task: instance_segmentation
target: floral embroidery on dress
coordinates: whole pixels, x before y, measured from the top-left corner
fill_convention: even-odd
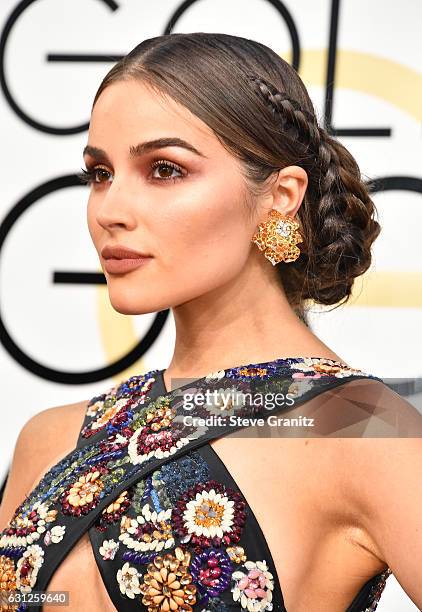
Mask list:
[[[151,512],[149,504],[145,504],[140,515],[132,519],[127,516],[122,518],[119,538],[125,546],[136,551],[160,551],[164,548],[167,549],[174,547],[174,541],[170,519],[172,510],[171,509],[163,510],[158,513],[155,511]]]
[[[295,370],[300,370],[300,372],[293,373],[292,377],[296,379],[309,377],[314,378],[319,378],[322,376],[334,376],[339,378],[349,376],[353,374],[357,374],[370,377],[370,375],[360,370],[351,367],[339,361],[335,361],[330,359],[318,358],[304,358],[299,361],[291,364],[291,368]]]
[[[115,523],[120,520],[121,517],[125,512],[131,503],[131,491],[125,490],[113,501],[103,510],[99,518],[96,522],[96,528],[100,531],[104,531],[109,523],[110,524]]]
[[[118,387],[113,386],[107,393],[93,398],[88,404],[88,408],[86,412],[86,416],[96,418],[84,427],[81,432],[82,437],[88,438],[105,428],[111,434],[115,433],[130,423],[136,409],[141,404],[145,402],[146,397],[156,379],[152,376],[146,377],[133,377],[123,383]],[[136,388],[136,395],[129,396]]]
[[[61,525],[55,525],[52,529],[47,531],[44,537],[44,543],[47,547],[53,543],[56,544],[62,541],[66,531],[66,527]]]
[[[38,501],[32,507],[31,511],[27,514],[18,511],[15,515],[9,522],[0,538],[0,549],[4,547],[25,547],[31,544],[35,541],[39,539],[46,530],[46,524],[56,521],[57,511],[45,503]]]
[[[211,598],[215,598],[229,587],[233,569],[229,555],[223,550],[212,548],[208,548],[194,558],[191,564],[190,569],[194,583],[198,585],[198,591],[201,595],[200,604],[208,603]]]
[[[30,592],[35,584],[38,572],[44,561],[44,551],[38,544],[34,544],[29,546],[17,562],[16,575],[16,588],[22,592]]]
[[[175,530],[181,538],[182,543],[189,542],[193,545],[202,548],[212,546],[229,545],[238,542],[246,519],[245,507],[246,503],[241,494],[228,488],[223,484],[213,480],[204,483],[200,483],[185,492],[175,505],[173,512],[173,522]]]
[[[244,549],[242,546],[234,546],[232,547],[230,546],[226,548],[227,555],[228,554],[231,561],[238,564],[243,562],[246,561],[246,557]]]
[[[237,381],[242,381],[247,382],[252,379],[265,380],[269,378],[277,373],[277,365],[273,362],[267,364],[263,367],[251,364],[247,366],[242,366],[226,369],[225,375],[228,379],[233,378]]]
[[[139,515],[133,517],[130,512],[122,518],[119,540],[128,550],[122,557],[125,562],[116,575],[120,590],[127,590],[135,596],[139,587],[144,596],[142,602],[155,612],[167,610],[188,610],[192,603],[187,603],[195,591],[184,588],[190,584],[195,588],[196,603],[209,606],[209,610],[225,610],[226,606],[218,597],[225,593],[229,593],[234,565],[245,562],[247,558],[243,547],[233,543],[238,542],[246,520],[246,503],[242,495],[213,479],[209,479],[209,465],[195,450],[190,453],[164,465],[149,478],[139,492],[142,500],[151,499],[155,509],[151,507],[149,502],[144,504]],[[168,561],[170,568],[177,565],[176,560],[185,561],[186,581],[182,588],[182,580],[173,580],[158,579],[157,570],[162,571],[163,559]],[[165,548],[172,549],[176,544],[176,538],[179,544],[164,556],[159,552]],[[148,564],[145,574],[131,564],[144,568]]]
[[[62,510],[64,514],[71,514],[77,516],[87,513],[96,506],[99,500],[104,484],[101,478],[101,473],[108,473],[108,469],[101,465],[99,469],[95,467],[81,475],[75,482],[70,485],[63,495],[61,502]]]
[[[197,601],[197,587],[192,581],[192,576],[188,570],[191,558],[190,554],[179,547],[175,549],[174,554],[168,553],[164,556],[158,555],[148,565],[139,588],[143,594],[142,603],[147,606],[148,612],[159,612],[167,610],[181,610],[192,612],[192,607]]]
[[[246,561],[243,565],[244,571],[240,569],[234,572],[232,576],[234,584],[232,590],[234,601],[240,601],[241,607],[251,612],[262,612],[266,610],[272,610],[273,606],[272,603],[274,584],[273,575],[269,571],[266,562],[264,561]]]
[[[128,452],[130,459],[133,464],[139,464],[153,457],[159,458],[166,457],[174,453],[183,446],[189,443],[189,438],[181,435],[180,427],[176,426],[170,427],[176,416],[176,410],[169,406],[170,398],[160,397],[156,401],[150,403],[149,408],[145,416],[144,423],[135,430],[129,441]]]
[[[0,555],[0,594],[7,596],[7,595],[16,591],[16,565],[14,560],[4,555]],[[2,601],[0,601],[0,612],[7,612],[18,609],[17,606],[10,604],[11,605],[6,604]]]
[[[148,395],[155,380],[156,370],[131,378],[92,399],[88,404],[81,436],[84,442],[46,472],[35,488],[22,502],[7,526],[0,534],[0,585],[2,590],[27,592],[34,588],[46,568],[46,559],[62,540],[67,546],[76,532],[76,524],[97,507],[97,514],[92,526],[104,534],[104,539],[96,552],[103,561],[119,564],[115,575],[121,596],[140,599],[149,611],[190,610],[197,603],[210,612],[224,612],[229,609],[223,599],[235,594],[240,607],[249,610],[270,610],[273,589],[267,560],[252,561],[241,541],[247,522],[247,504],[241,493],[214,479],[207,463],[194,447],[177,456],[177,451],[205,434],[208,428],[183,425],[183,392],[177,389],[150,402]],[[251,380],[277,387],[278,381],[271,381],[274,374],[286,374],[279,384],[283,389],[293,385],[299,394],[312,387],[312,378],[328,381],[329,376],[369,375],[331,360],[294,358],[212,372],[184,391],[205,389],[210,382],[217,387],[217,402],[204,405],[197,411],[201,417],[222,409],[222,394],[249,388]],[[153,467],[148,476],[139,478],[138,473],[151,463]],[[376,600],[386,582],[380,581],[372,595]],[[240,402],[239,411],[252,412],[252,407]]]
[[[127,562],[126,562],[121,569],[118,570],[117,575],[117,580],[121,593],[134,600],[136,594],[140,594],[140,590],[139,575],[137,569],[133,567]]]
[[[104,405],[104,400],[106,396],[106,394],[102,394],[99,396],[97,396],[93,398],[89,401],[87,405],[86,416],[91,417],[97,416],[98,412],[103,409]]]
[[[205,381],[208,382],[215,380],[221,380],[225,375],[225,370],[223,369],[213,372],[212,372],[205,376]]]
[[[99,552],[104,560],[113,560],[119,548],[120,544],[113,539],[106,539],[99,548]]]

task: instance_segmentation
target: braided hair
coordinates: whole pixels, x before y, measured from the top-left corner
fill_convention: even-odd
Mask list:
[[[164,93],[183,105],[210,127],[228,151],[239,159],[250,197],[246,202],[246,210],[253,213],[253,197],[265,192],[268,177],[289,165],[298,165],[307,171],[308,185],[303,201],[296,214],[303,241],[300,245],[301,254],[296,261],[274,266],[291,306],[306,324],[305,304],[307,300],[321,304],[338,306],[349,299],[355,278],[364,273],[371,265],[371,246],[381,230],[375,218],[376,208],[362,179],[358,164],[350,152],[336,139],[320,126],[311,100],[304,84],[293,67],[267,46],[253,40],[222,33],[193,32],[169,34],[146,39],[113,66],[100,85],[94,99],[94,104],[103,90],[115,81],[138,79],[150,85],[158,94]]]
[[[371,263],[370,247],[380,232],[380,224],[372,217],[376,210],[364,183],[357,163],[349,151],[337,140],[329,135],[327,131],[318,125],[317,117],[263,78],[249,75],[250,80],[256,88],[282,129],[284,138],[291,138],[302,151],[302,166],[306,165],[309,181],[305,200],[298,211],[298,218],[302,223],[305,244],[301,249],[304,255],[290,270],[292,275],[284,275],[284,281],[289,283],[288,294],[297,294],[302,281],[301,295],[296,298],[310,298],[322,304],[344,303],[350,296],[354,279],[366,271]]]

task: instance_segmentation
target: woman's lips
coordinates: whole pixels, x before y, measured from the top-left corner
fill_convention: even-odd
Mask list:
[[[120,274],[125,273],[145,265],[152,260],[152,257],[138,257],[136,258],[125,258],[121,259],[113,258],[104,259],[103,267],[107,273],[114,274]]]

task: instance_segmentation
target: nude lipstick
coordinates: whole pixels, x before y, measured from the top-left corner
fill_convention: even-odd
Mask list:
[[[138,268],[146,264],[152,260],[153,256],[119,245],[107,245],[101,250],[101,255],[104,261],[103,266],[106,272],[112,274],[122,274]]]

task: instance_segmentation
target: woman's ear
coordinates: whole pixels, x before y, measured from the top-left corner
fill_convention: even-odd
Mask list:
[[[285,215],[289,215],[294,217],[302,202],[308,185],[308,176],[305,170],[299,166],[294,165],[283,168],[279,171],[276,179],[272,187],[273,201],[273,208]]]

